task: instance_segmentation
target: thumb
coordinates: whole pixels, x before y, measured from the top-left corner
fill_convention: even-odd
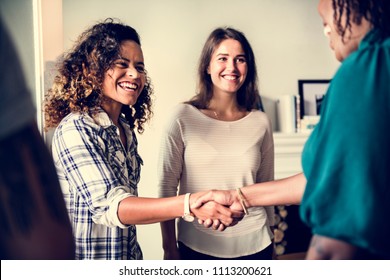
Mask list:
[[[212,201],[213,199],[212,191],[210,191],[205,194],[204,194],[199,197],[192,203],[191,208],[196,209],[200,207],[207,202]]]

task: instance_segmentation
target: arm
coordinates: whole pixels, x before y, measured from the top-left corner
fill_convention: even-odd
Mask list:
[[[176,229],[175,220],[168,220],[170,221],[161,222],[160,224],[162,236],[163,244],[164,255],[163,258],[165,260],[175,260],[180,259],[180,255],[178,249],[176,239]]]
[[[261,148],[261,164],[258,170],[256,182],[266,182],[274,180],[274,165],[275,167],[274,160],[274,144],[272,130],[272,126],[270,121],[267,117],[268,121],[268,126],[266,130]],[[273,233],[273,228],[275,224],[275,205],[267,206],[264,207],[266,211],[267,215],[267,221],[270,228]]]
[[[158,165],[157,169],[158,173],[159,184],[158,185],[159,197],[171,197],[177,195],[179,182],[183,166],[184,143],[181,137],[181,131],[178,124],[176,114],[173,114],[164,127],[161,140],[159,152]],[[160,223],[162,238],[162,245],[164,252],[164,259],[180,259],[180,255],[178,250],[176,236],[176,220],[168,220]]]
[[[327,260],[353,259],[357,257],[357,253],[358,251],[357,247],[343,241],[338,240],[331,238],[326,237],[317,235],[314,235],[311,240],[310,246],[305,259],[318,260],[322,259]]]
[[[162,236],[162,245],[164,252],[164,260],[171,260],[180,259],[180,255],[178,250],[176,236],[176,223],[175,218],[171,220],[165,221],[160,223],[161,232]]]
[[[293,204],[300,204],[305,188],[306,180],[302,172],[301,173],[285,178],[273,181],[255,184],[241,188],[245,201],[247,207]],[[236,190],[221,191],[217,190],[212,190],[199,198],[191,207],[196,208],[209,201],[215,201],[223,205],[230,205],[231,210],[242,210]]]
[[[80,121],[78,115],[57,129],[53,139],[54,154],[74,191],[79,195],[88,206],[88,211],[92,212],[92,218],[95,223],[111,227],[125,227],[131,224],[147,224],[169,220],[183,215],[184,205],[183,206],[184,196],[177,196],[162,198],[142,198],[136,196],[136,191],[131,183],[121,186],[117,167],[110,161],[110,157],[115,157],[114,162],[119,161],[118,151],[106,149],[103,143],[105,138],[101,138],[99,128],[95,128],[93,124],[88,124],[88,119]],[[199,211],[198,215],[208,215],[213,218],[224,220],[227,214],[227,223],[231,222],[231,211],[227,208],[218,205],[219,207],[211,209],[205,213]],[[193,194],[192,199],[197,198],[197,195]]]
[[[247,207],[260,206],[284,205],[293,204],[300,204],[305,188],[306,183],[306,179],[303,174],[304,173],[300,173],[295,175],[285,178],[273,181],[262,183],[256,184],[242,188],[242,189]]]
[[[118,211],[118,217],[123,224],[146,224],[165,221],[180,217],[182,217],[184,213],[184,195],[176,196],[164,198],[153,198],[131,197],[124,198],[119,204]],[[217,219],[226,225],[230,225],[235,217],[241,217],[242,215],[240,211],[233,211],[226,207],[213,202],[211,203],[206,203],[197,209],[191,209],[193,213],[197,218],[204,219],[210,218],[211,219]],[[191,194],[190,203],[191,204],[199,198],[197,197],[204,195],[204,192]]]

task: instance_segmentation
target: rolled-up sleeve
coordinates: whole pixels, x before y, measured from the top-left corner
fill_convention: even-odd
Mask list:
[[[78,119],[64,123],[61,128],[56,131],[53,140],[53,154],[57,167],[59,166],[63,173],[63,177],[66,179],[68,191],[73,193],[72,203],[84,206],[80,207],[74,207],[74,214],[76,218],[85,217],[85,213],[77,213],[77,211],[83,212],[89,211],[94,223],[101,224],[110,227],[127,227],[118,220],[117,211],[119,202],[125,198],[134,195],[128,186],[123,186],[118,178],[118,174],[119,169],[125,169],[125,160],[118,158],[118,151],[110,151],[102,137],[106,132],[98,127],[93,127],[80,122],[83,121]]]

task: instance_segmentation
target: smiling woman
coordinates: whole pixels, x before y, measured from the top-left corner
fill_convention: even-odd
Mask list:
[[[53,86],[46,97],[45,108],[45,113],[46,128],[56,127],[65,116],[72,112],[85,112],[92,113],[98,106],[111,106],[115,103],[119,104],[117,88],[119,88],[118,81],[131,83],[137,86],[137,93],[132,100],[126,100],[125,104],[133,106],[120,106],[114,121],[118,119],[120,110],[132,128],[136,127],[139,132],[143,132],[143,125],[151,116],[151,96],[153,92],[150,81],[145,72],[143,58],[139,36],[132,27],[110,22],[106,22],[94,26],[82,34],[79,38],[75,49],[65,57],[59,70],[60,75],[56,76]],[[110,35],[110,31],[115,33]]]
[[[73,228],[76,246],[76,259],[142,259],[143,255],[137,240],[135,224],[144,224],[162,221],[182,216],[189,205],[189,200],[184,204],[184,195],[177,197],[158,199],[138,197],[138,183],[143,162],[138,152],[138,145],[135,130],[142,134],[144,123],[152,116],[151,103],[152,87],[145,70],[143,55],[138,34],[132,27],[107,20],[93,26],[81,35],[72,51],[68,53],[60,63],[59,72],[55,79],[53,87],[48,91],[45,104],[46,127],[56,127],[53,139],[53,157]],[[200,218],[220,219],[225,227],[233,222],[233,212],[218,204],[213,203],[199,211],[195,210],[191,213]],[[241,213],[236,212],[236,216],[241,218]]]
[[[160,195],[164,197],[187,193],[215,188],[232,189],[243,186],[247,182],[260,182],[273,180],[274,172],[274,150],[271,124],[266,114],[261,111],[261,100],[258,89],[257,72],[254,53],[251,46],[243,33],[233,28],[216,28],[208,37],[201,53],[198,69],[198,93],[189,101],[180,105],[174,110],[163,134],[159,168],[160,184]],[[178,239],[175,233],[175,221],[162,222],[163,245],[166,259],[271,259],[273,251],[273,237],[272,228],[274,220],[274,206],[254,208],[240,223],[224,232],[215,232],[196,223],[178,222]]]

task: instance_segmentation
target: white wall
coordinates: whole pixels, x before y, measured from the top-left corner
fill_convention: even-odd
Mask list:
[[[23,69],[27,85],[33,96],[35,101],[35,84],[36,74],[34,69],[35,67],[34,51],[33,24],[33,7],[32,0],[0,0],[0,14],[10,33],[16,46]],[[2,67],[6,67],[3,64]]]
[[[107,17],[114,17],[134,27],[140,33],[147,69],[155,86],[154,118],[144,134],[139,137],[140,152],[145,162],[139,187],[140,195],[155,197],[157,193],[156,167],[161,127],[172,107],[194,95],[196,66],[200,52],[206,38],[214,28],[227,25],[239,29],[245,33],[253,48],[257,59],[261,94],[265,97],[272,99],[284,94],[298,94],[298,79],[330,79],[338,65],[328,47],[328,43],[322,32],[322,23],[317,13],[317,1],[309,0],[173,0],[85,0],[81,1],[71,0],[63,0],[63,21],[64,49],[70,48],[77,37],[85,28]],[[138,236],[146,259],[162,259],[161,239],[159,225],[138,226]]]

